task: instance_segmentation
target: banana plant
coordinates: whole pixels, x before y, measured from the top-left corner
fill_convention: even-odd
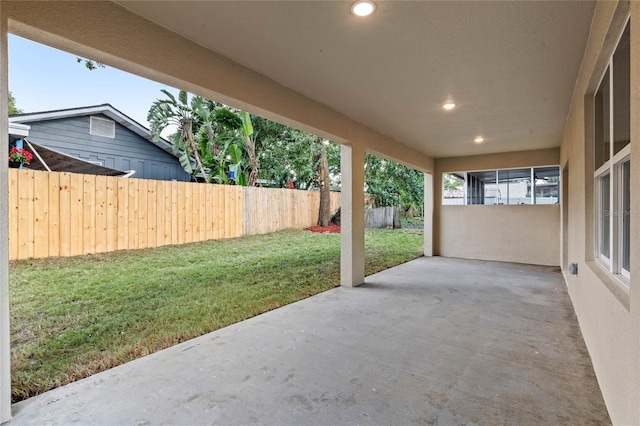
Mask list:
[[[256,146],[254,133],[251,118],[248,112],[242,111],[240,117],[242,124],[242,134],[246,151],[248,156],[250,168],[251,168],[247,182],[247,186],[256,186],[258,178],[258,173],[259,165],[256,153]]]
[[[148,113],[147,119],[151,126],[151,134],[154,141],[159,140],[161,132],[166,128],[172,125],[177,126],[177,131],[169,138],[173,145],[173,152],[179,159],[180,163],[186,172],[193,176],[194,172],[192,162],[193,158],[204,179],[209,183],[209,175],[206,171],[201,161],[200,154],[195,142],[194,131],[194,123],[202,119],[197,116],[206,112],[204,99],[199,97],[193,97],[189,104],[187,92],[180,91],[177,98],[166,90],[162,89],[167,98],[154,101]]]
[[[234,183],[242,186],[246,186],[246,178],[244,174],[245,165],[243,149],[238,145],[238,137],[236,132],[227,132],[217,137],[212,147],[210,162],[213,172],[214,179],[219,183]]]

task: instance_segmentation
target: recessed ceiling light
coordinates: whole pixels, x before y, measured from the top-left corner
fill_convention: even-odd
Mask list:
[[[480,136],[477,136],[474,140],[475,143],[482,143],[484,140],[484,138]]]
[[[449,103],[445,103],[442,107],[446,110],[451,110],[455,108],[456,106],[456,104],[452,102],[447,102]]]
[[[364,17],[362,16],[367,16],[372,14],[376,9],[376,5],[373,1],[367,0],[359,0],[354,3],[351,7],[351,11],[354,15]]]

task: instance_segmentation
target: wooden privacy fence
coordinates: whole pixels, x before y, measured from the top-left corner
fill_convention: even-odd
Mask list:
[[[397,207],[379,207],[377,208],[365,209],[365,226],[368,228],[388,228],[397,229],[401,228],[401,209]]]
[[[102,176],[9,169],[9,259],[40,258],[54,256],[70,256],[126,249],[138,249],[265,233],[287,228],[302,228],[316,224],[319,199],[319,192],[258,188],[138,179],[127,179]],[[332,208],[339,208],[340,193],[332,194]]]
[[[316,225],[318,218],[320,199],[318,191],[305,191],[286,189],[272,189],[249,187],[243,187],[243,235],[253,235],[267,233],[289,228],[303,228]],[[331,192],[331,213],[335,212],[340,206],[341,192]]]

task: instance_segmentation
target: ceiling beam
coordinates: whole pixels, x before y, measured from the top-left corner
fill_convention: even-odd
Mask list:
[[[147,20],[112,2],[33,2],[9,1],[4,3],[11,33],[81,56],[93,59],[110,66],[242,109],[260,116],[345,144],[358,144],[366,150],[426,172],[433,171],[433,159],[426,155],[349,118],[258,73]]]

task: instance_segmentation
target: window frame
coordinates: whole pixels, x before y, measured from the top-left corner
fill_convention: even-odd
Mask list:
[[[543,205],[560,204],[562,193],[562,176],[559,164],[547,164],[543,165],[516,167],[482,169],[478,169],[462,171],[446,171],[441,173],[441,187],[442,195],[439,203],[444,206],[451,205],[459,205],[470,206],[474,205],[497,206],[530,205],[530,206]],[[521,204],[513,203],[476,204],[468,202],[470,198],[468,191],[469,174],[484,172],[495,172],[495,186],[499,185],[499,171],[523,170],[528,168],[530,172],[531,191],[530,202]],[[557,194],[555,203],[539,203],[538,198],[543,199],[547,197],[536,196],[535,170],[543,168],[553,168],[558,168]],[[462,178],[463,185],[462,189],[463,193],[463,204],[446,204],[444,196],[446,190],[444,189],[445,179],[445,175],[456,175]],[[509,195],[507,195],[507,202],[509,199]]]
[[[628,16],[618,36],[615,47],[607,63],[593,96],[594,108],[593,114],[594,124],[599,119],[596,115],[598,109],[597,96],[607,75],[608,93],[607,105],[609,109],[608,114],[608,134],[609,148],[608,159],[601,165],[596,168],[597,152],[600,147],[594,144],[594,239],[594,257],[607,271],[624,284],[629,289],[630,285],[630,270],[625,269],[623,265],[623,256],[630,254],[624,252],[624,222],[625,216],[624,203],[625,199],[624,172],[624,165],[630,161],[631,147],[630,140],[621,150],[616,153],[615,130],[615,105],[614,101],[615,85],[614,58],[624,34],[628,27],[630,32],[630,17]],[[609,233],[607,242],[609,257],[604,254],[601,249],[603,241],[602,224],[604,214],[608,222]],[[609,176],[609,190],[608,209],[603,209],[604,200],[602,186],[602,180],[605,176]],[[599,126],[593,126],[594,141],[598,139],[597,131]],[[630,96],[630,92],[625,95]]]
[[[624,277],[626,285],[630,283],[630,270],[625,269],[623,265],[624,247],[624,224],[623,224],[626,213],[624,209],[624,164],[630,161],[630,143],[615,156],[621,158],[613,164],[615,184],[614,183],[615,192],[613,195],[614,204],[618,213],[611,216],[615,224],[614,231],[621,237],[611,245],[616,255],[616,265],[614,265],[614,272]],[[625,254],[629,257],[629,252]]]

